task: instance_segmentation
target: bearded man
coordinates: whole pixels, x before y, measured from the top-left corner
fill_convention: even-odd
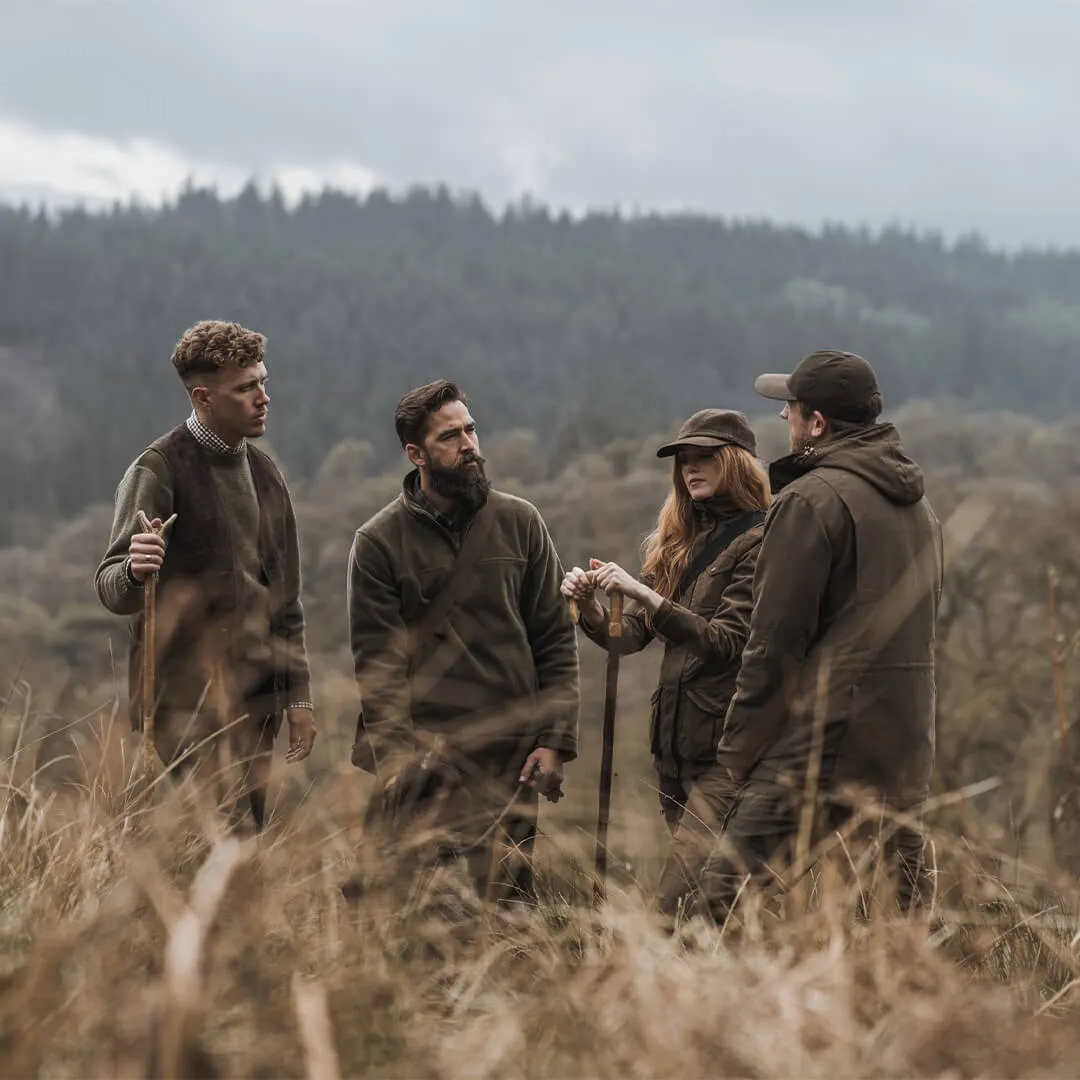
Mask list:
[[[357,530],[350,556],[348,603],[351,645],[363,705],[352,762],[378,776],[375,798],[384,807],[406,790],[423,801],[431,788],[444,787],[439,826],[445,840],[441,848],[464,856],[475,887],[484,893],[496,878],[500,899],[529,899],[532,894],[531,854],[538,794],[558,797],[563,764],[576,756],[579,697],[577,644],[574,627],[559,587],[564,572],[539,510],[525,500],[491,489],[467,400],[458,386],[445,378],[407,392],[397,406],[394,426],[413,469],[405,478],[402,493]],[[491,845],[502,836],[514,868],[497,868]]]

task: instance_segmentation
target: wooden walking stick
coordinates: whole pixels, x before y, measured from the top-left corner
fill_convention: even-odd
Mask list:
[[[1048,589],[1049,646],[1058,722],[1058,732],[1061,745],[1061,761],[1067,771],[1068,779],[1066,790],[1057,801],[1052,817],[1053,823],[1061,825],[1071,802],[1074,819],[1080,808],[1080,787],[1074,762],[1069,722],[1066,709],[1063,674],[1065,662],[1075,643],[1064,645],[1057,623],[1056,590],[1060,579],[1056,568],[1052,565],[1047,568]]]
[[[622,625],[623,597],[621,593],[613,592],[610,597],[610,604],[602,751],[600,778],[595,860],[596,881],[594,888],[594,900],[598,904],[604,900],[607,868],[607,840],[613,772],[613,757],[620,651],[622,643]]]
[[[596,834],[594,902],[599,903],[604,900],[607,868],[607,840],[613,772],[613,758],[619,665],[622,634],[623,594],[613,591],[609,600],[609,614],[606,677],[598,813]],[[580,609],[576,601],[570,597],[569,607],[572,620],[577,625],[580,621]],[[594,571],[587,571],[586,575],[591,583],[594,579]]]
[[[141,752],[143,768],[146,774],[152,774],[155,770],[154,728],[156,707],[155,662],[156,630],[156,588],[158,576],[156,572],[147,576],[144,583],[144,597],[141,666],[141,709],[142,729]],[[141,528],[146,532],[164,537],[178,515],[173,514],[168,520],[155,526],[143,511],[139,509],[138,518]]]

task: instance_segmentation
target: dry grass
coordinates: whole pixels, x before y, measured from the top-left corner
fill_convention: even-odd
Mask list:
[[[934,920],[857,922],[850,890],[826,874],[809,883],[810,911],[743,900],[726,932],[696,921],[669,932],[649,912],[647,901],[665,839],[644,735],[660,652],[626,661],[621,671],[609,904],[600,914],[579,902],[590,883],[571,868],[590,860],[604,669],[600,651],[582,646],[582,758],[567,769],[567,799],[543,813],[544,900],[538,912],[494,916],[446,874],[407,890],[396,867],[379,861],[360,827],[365,778],[345,767],[357,705],[351,658],[342,644],[340,578],[352,529],[399,490],[398,475],[368,476],[363,462],[295,490],[305,545],[305,599],[321,729],[313,759],[281,772],[273,829],[257,842],[229,843],[212,813],[162,786],[148,811],[132,797],[111,703],[127,634],[121,624],[100,610],[88,586],[86,556],[108,529],[108,506],[50,534],[47,549],[0,551],[0,669],[15,689],[0,705],[0,1076],[607,1076],[1080,1076],[1078,893],[1075,881],[1047,879],[1046,865],[1080,867],[1080,804],[1061,801],[1075,781],[1061,744],[1076,738],[1080,677],[1072,647],[1080,630],[1079,501],[1038,494],[1070,473],[1060,437],[996,419],[970,419],[967,443],[956,451],[956,416],[902,417],[915,456],[956,475],[937,478],[931,500],[946,519],[973,489],[995,496],[995,517],[951,562],[939,638],[939,791],[999,776],[1000,786],[945,801],[934,817],[938,877]],[[650,439],[579,459],[559,479],[513,486],[540,506],[569,563],[600,555],[634,565],[636,541],[669,485]],[[1058,683],[1047,649],[1047,566],[1059,568],[1053,652],[1061,651]],[[1039,491],[977,480],[998,475],[1038,477]],[[365,885],[360,903],[346,903],[338,885],[355,872]],[[785,437],[768,422],[763,439]]]
[[[617,882],[601,912],[579,901],[589,882],[572,878],[559,835],[545,845],[544,895],[539,909],[494,912],[472,897],[451,868],[414,883],[378,854],[358,826],[362,796],[353,771],[324,776],[312,793],[285,782],[272,829],[258,839],[226,834],[214,813],[185,789],[157,788],[149,801],[111,778],[124,773],[114,764],[81,790],[43,792],[32,775],[0,790],[4,827],[0,839],[0,1071],[4,1076],[455,1077],[800,1076],[1058,1076],[1080,1074],[1080,1032],[1072,1005],[1080,964],[1067,911],[1076,899],[1016,898],[987,870],[988,855],[943,834],[934,847],[956,851],[932,929],[926,918],[856,920],[851,892],[826,872],[815,879],[809,910],[784,912],[747,896],[737,921],[722,931],[700,919],[666,928],[649,911],[644,892],[631,881]],[[354,873],[364,885],[361,899],[347,903],[339,885]]]

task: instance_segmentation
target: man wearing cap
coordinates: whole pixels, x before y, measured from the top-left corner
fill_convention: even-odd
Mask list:
[[[775,498],[767,519],[755,575],[750,633],[716,757],[738,795],[706,872],[706,894],[715,917],[725,918],[746,874],[786,885],[799,875],[795,850],[804,804],[813,809],[813,841],[844,829],[847,843],[867,835],[866,822],[875,822],[896,879],[898,905],[905,910],[917,901],[924,840],[916,826],[933,770],[935,743],[935,624],[942,585],[943,561],[941,528],[926,499],[921,469],[906,455],[894,425],[878,421],[883,402],[871,364],[853,353],[828,350],[809,354],[791,375],[761,375],[754,384],[761,396],[785,402],[781,415],[789,427],[791,453],[770,465],[770,478]]]

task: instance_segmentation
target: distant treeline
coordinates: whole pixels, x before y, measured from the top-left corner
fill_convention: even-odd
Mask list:
[[[107,214],[67,213],[55,220],[33,209],[0,209],[0,493],[8,510],[0,518],[0,543],[25,538],[32,527],[109,497],[123,468],[142,445],[185,413],[184,397],[167,359],[183,328],[203,317],[236,319],[267,334],[273,404],[270,443],[293,475],[311,475],[341,439],[368,441],[379,469],[395,455],[391,410],[404,389],[442,374],[457,378],[472,397],[483,432],[533,429],[542,473],[555,476],[575,454],[660,429],[701,406],[722,404],[756,410],[751,384],[757,372],[788,367],[811,348],[837,345],[860,351],[878,367],[889,406],[915,398],[957,398],[969,409],[1008,408],[1046,419],[1065,416],[1080,402],[1080,254],[997,254],[976,237],[948,245],[940,237],[828,227],[817,233],[696,216],[557,215],[525,201],[496,216],[477,199],[424,188],[396,198],[379,191],[364,199],[329,192],[289,209],[278,193],[263,197],[251,186],[234,199],[191,188],[163,210],[118,207]]]

